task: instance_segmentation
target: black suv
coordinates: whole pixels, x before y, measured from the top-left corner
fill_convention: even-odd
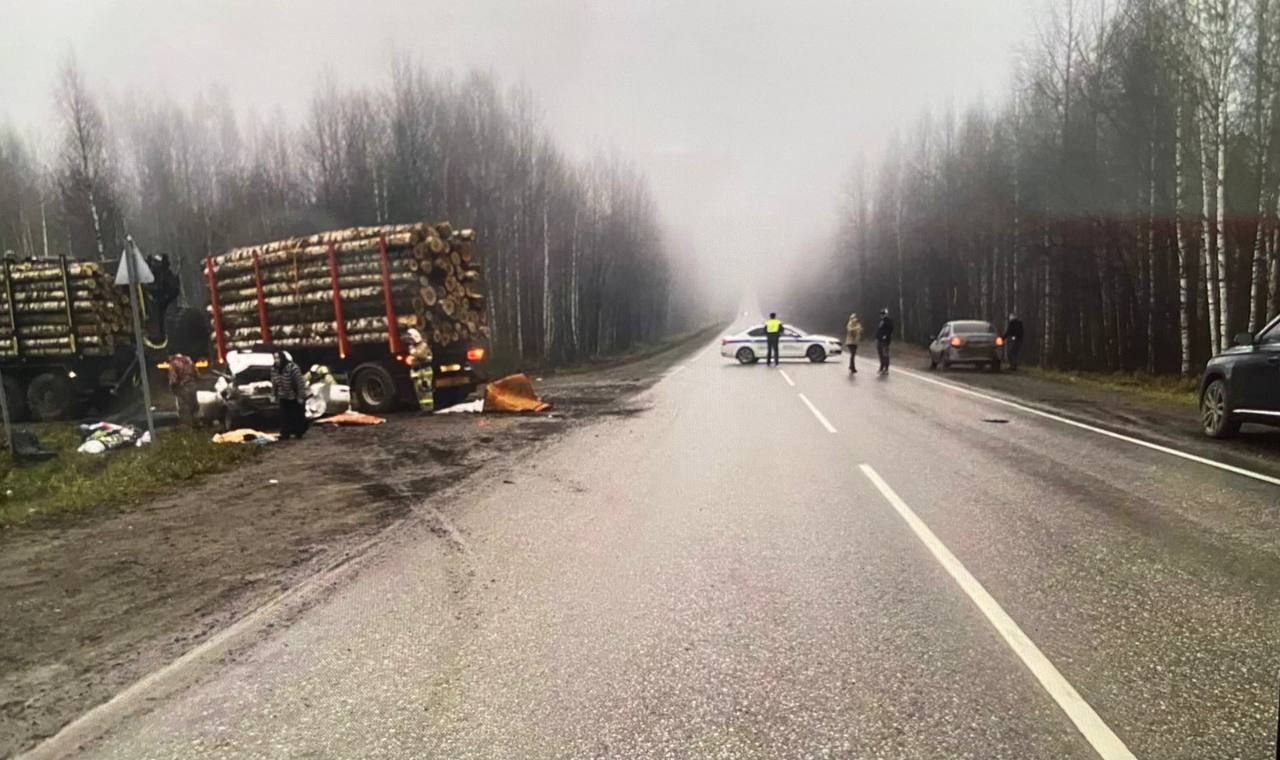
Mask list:
[[[1200,386],[1200,403],[1202,426],[1205,433],[1211,437],[1224,438],[1236,434],[1243,422],[1280,425],[1280,315],[1256,335],[1241,333],[1235,337],[1233,346],[1214,357],[1207,364]]]

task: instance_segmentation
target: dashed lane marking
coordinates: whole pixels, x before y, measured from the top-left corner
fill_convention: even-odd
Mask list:
[[[837,432],[836,428],[829,421],[802,392],[797,395],[809,409],[817,419],[828,432],[833,434]]]

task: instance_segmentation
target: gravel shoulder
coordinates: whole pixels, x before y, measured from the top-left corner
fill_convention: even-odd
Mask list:
[[[124,511],[97,510],[72,521],[8,531],[0,541],[0,608],[4,609],[6,634],[0,643],[0,757],[10,757],[58,731],[65,724],[320,571],[335,565],[387,532],[425,501],[445,515],[464,485],[492,475],[523,458],[537,456],[542,443],[590,420],[635,414],[634,396],[655,383],[670,366],[709,343],[716,330],[705,330],[628,364],[541,378],[534,385],[556,409],[539,416],[397,415],[379,427],[313,430],[304,441],[273,446],[248,465],[209,478],[191,488]]]

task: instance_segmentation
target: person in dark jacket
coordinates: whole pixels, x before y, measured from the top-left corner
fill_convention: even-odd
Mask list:
[[[287,440],[292,437],[302,438],[308,427],[304,403],[306,398],[306,387],[301,368],[283,351],[277,349],[271,375],[273,392],[278,403],[281,419],[280,440]]]
[[[877,349],[880,361],[879,374],[888,374],[890,365],[890,349],[895,325],[889,315],[889,310],[886,308],[881,310],[879,322],[875,334]]]
[[[1018,366],[1024,338],[1024,328],[1023,323],[1014,313],[1010,313],[1004,335],[1006,361],[1010,368],[1016,370]]]

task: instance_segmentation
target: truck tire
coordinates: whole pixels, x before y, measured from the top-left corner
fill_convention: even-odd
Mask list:
[[[29,383],[26,396],[31,416],[37,421],[49,421],[74,418],[79,406],[79,401],[74,387],[69,378],[60,372],[45,372],[32,379]]]
[[[352,404],[358,411],[376,414],[385,414],[394,410],[398,404],[398,389],[395,379],[387,369],[377,364],[366,364],[357,369],[353,376],[350,390]]]
[[[13,422],[23,422],[28,419],[29,411],[26,395],[26,389],[22,382],[17,378],[5,375],[3,379],[4,393],[10,417]]]

